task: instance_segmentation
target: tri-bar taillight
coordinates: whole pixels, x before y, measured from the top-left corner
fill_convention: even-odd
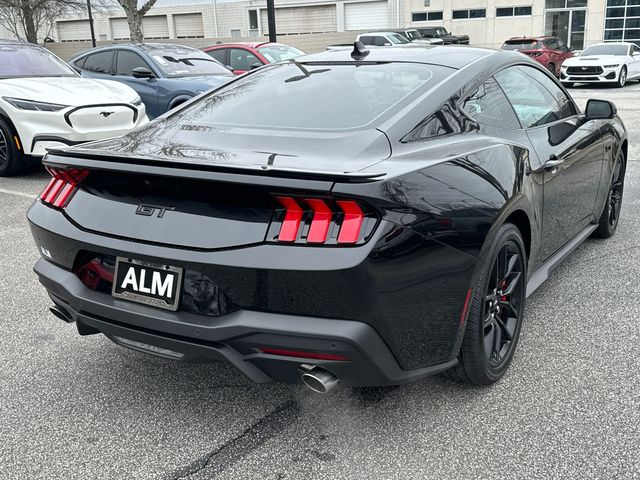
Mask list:
[[[89,174],[89,170],[73,168],[71,169],[61,169],[50,167],[46,168],[53,178],[41,193],[40,198],[43,203],[58,208],[64,208],[69,202],[77,190],[79,185]]]
[[[364,243],[372,232],[377,222],[377,215],[370,208],[355,200],[345,199],[318,198],[303,196],[289,196],[279,195],[274,197],[280,208],[276,208],[274,219],[268,234],[268,241],[315,245],[352,245]]]

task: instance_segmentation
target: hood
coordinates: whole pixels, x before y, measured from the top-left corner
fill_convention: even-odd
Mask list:
[[[139,95],[131,88],[123,83],[107,80],[90,79],[79,77],[44,77],[42,78],[27,78],[5,79],[0,80],[0,96],[7,96],[44,102],[50,102],[72,106],[78,106],[90,104],[113,103],[132,103]]]
[[[589,55],[585,56],[572,57],[568,59],[563,62],[563,66],[601,66],[607,64],[623,64],[626,60],[624,56],[616,55]]]
[[[65,149],[65,153],[75,156],[104,157],[116,157],[122,159],[151,160],[169,164],[185,164],[215,167],[260,170],[278,170],[345,174],[355,172],[388,158],[391,152],[388,140],[383,133],[375,129],[340,131],[315,131],[263,129],[244,127],[221,127],[189,123],[188,118],[170,117],[157,119],[149,124],[122,137],[89,143],[69,149]]]

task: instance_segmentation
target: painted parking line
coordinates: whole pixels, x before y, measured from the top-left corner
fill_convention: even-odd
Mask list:
[[[0,193],[2,193],[17,196],[26,198],[30,199],[34,199],[36,196],[35,194],[31,194],[7,189],[0,188]]]

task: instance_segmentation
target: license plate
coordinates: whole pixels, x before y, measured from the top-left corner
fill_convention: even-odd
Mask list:
[[[121,257],[117,257],[112,292],[112,296],[156,307],[173,311],[178,309],[182,284],[183,268],[154,264]]]

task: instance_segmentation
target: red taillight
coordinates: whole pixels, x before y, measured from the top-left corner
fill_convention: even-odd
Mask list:
[[[356,243],[359,237],[364,215],[361,208],[355,201],[347,200],[344,201],[338,200],[337,203],[344,212],[345,216],[338,237],[338,243]]]
[[[40,198],[43,203],[59,208],[64,208],[68,203],[73,195],[77,190],[78,185],[88,176],[89,171],[84,169],[69,169],[65,170],[47,167],[48,171],[53,177],[49,183],[41,193]]]
[[[350,361],[350,358],[342,355],[327,353],[308,352],[267,347],[261,347],[260,351],[265,354],[290,357],[312,359],[319,360],[342,361]]]
[[[377,217],[368,209],[367,215],[359,203],[353,200],[340,200],[313,198],[297,198],[285,196],[275,196],[276,200],[284,208],[277,213],[274,221],[276,229],[270,237],[270,241],[303,243],[316,245],[345,244],[354,244],[364,240],[366,236],[363,232],[364,221],[368,217],[375,219]],[[368,232],[373,226],[373,222],[369,224]]]

